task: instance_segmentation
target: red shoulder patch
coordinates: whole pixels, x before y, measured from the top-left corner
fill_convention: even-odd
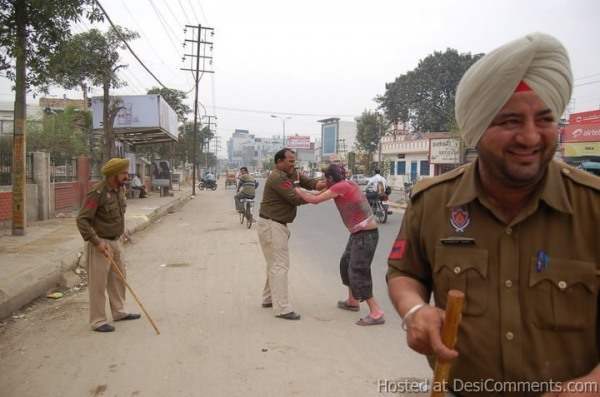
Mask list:
[[[96,199],[91,198],[87,198],[84,205],[84,208],[89,209],[95,209],[98,207],[98,203]]]
[[[280,187],[283,189],[291,189],[293,187],[293,183],[289,180],[288,180],[281,182]]]
[[[397,240],[395,241],[391,251],[388,259],[393,260],[399,260],[403,259],[404,255],[405,255],[408,244],[407,240],[401,239],[403,240]]]

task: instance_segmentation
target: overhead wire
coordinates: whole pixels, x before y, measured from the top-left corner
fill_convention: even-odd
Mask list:
[[[186,11],[182,4],[181,0],[178,0],[178,3],[188,24],[191,24],[191,21],[189,15]]]
[[[176,43],[177,39],[177,34],[173,33],[170,27],[163,18],[162,14],[153,1],[154,0],[148,0],[154,11],[159,21],[163,27],[163,28],[167,34],[167,37],[173,46],[175,48],[179,48],[179,45]]]
[[[196,21],[196,23],[200,23],[202,21],[198,17],[196,13],[192,3],[191,0],[188,0],[188,2],[192,11],[193,14]]]
[[[115,30],[118,36],[125,45],[129,51],[135,58],[143,67],[153,78],[159,85],[168,90],[168,87],[163,84],[135,53],[129,44],[122,36],[118,30],[116,29],[114,24],[109,16],[105,10],[102,6],[99,0],[94,0],[101,10],[104,15],[107,19],[110,24]]]
[[[165,0],[164,2],[167,7],[168,10],[175,20],[175,21],[179,26],[183,26],[184,24],[179,21],[179,20],[171,8],[169,4],[169,0]]]

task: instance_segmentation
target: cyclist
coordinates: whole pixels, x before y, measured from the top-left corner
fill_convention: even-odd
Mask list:
[[[243,212],[244,210],[242,205],[240,201],[242,199],[254,199],[255,195],[255,190],[258,186],[258,182],[254,178],[253,176],[249,174],[247,167],[241,167],[239,173],[239,178],[237,188],[237,193],[234,197],[236,208],[238,212]]]

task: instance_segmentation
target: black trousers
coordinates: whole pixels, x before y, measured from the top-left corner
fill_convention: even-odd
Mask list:
[[[350,235],[347,245],[340,261],[340,273],[343,284],[349,287],[354,297],[360,301],[373,297],[372,288],[371,265],[376,249],[379,235],[377,229],[372,230],[362,231]]]

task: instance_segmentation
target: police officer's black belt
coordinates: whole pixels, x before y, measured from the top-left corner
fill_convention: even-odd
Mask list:
[[[286,226],[286,223],[275,219],[273,219],[263,215],[264,214],[259,214],[259,218],[260,217],[267,220],[271,220],[275,222],[279,223],[285,226]]]

